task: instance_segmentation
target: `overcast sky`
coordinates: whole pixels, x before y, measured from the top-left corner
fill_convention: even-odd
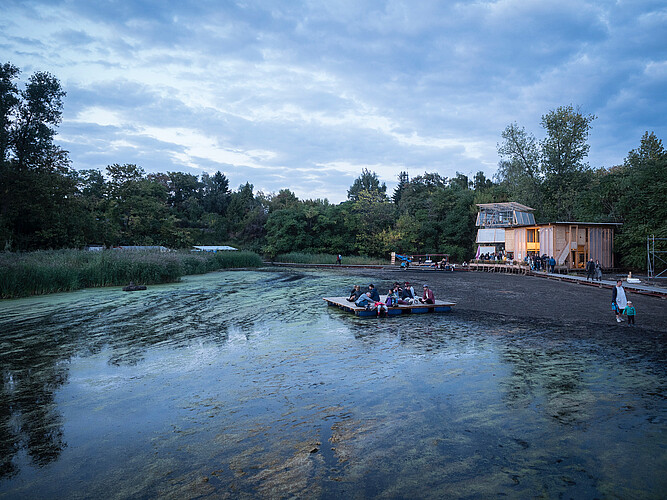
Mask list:
[[[337,204],[364,167],[376,172],[392,191],[400,171],[407,170],[411,177],[430,171],[452,178],[458,172],[472,176],[480,170],[493,177],[498,163],[497,145],[504,127],[515,121],[540,139],[544,136],[540,117],[558,106],[571,104],[597,116],[590,135],[590,166],[597,168],[620,164],[648,130],[667,143],[667,1],[510,0],[466,2],[435,1],[291,0],[192,1],[188,0],[44,1],[0,0],[0,62],[10,62],[22,69],[22,82],[36,71],[48,71],[58,78],[67,93],[57,143],[69,152],[73,167],[103,169],[111,163],[135,163],[148,171],[225,172],[233,189],[248,181],[267,194],[288,187],[301,199],[326,198]]]

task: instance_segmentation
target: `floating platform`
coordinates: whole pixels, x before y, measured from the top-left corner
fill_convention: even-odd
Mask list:
[[[439,300],[436,300],[434,304],[419,303],[411,305],[399,305],[388,308],[387,315],[413,314],[449,312],[456,303]],[[339,308],[353,313],[358,316],[377,316],[377,311],[373,310],[369,311],[362,307],[357,306],[354,302],[347,301],[347,297],[324,297],[323,299],[330,306],[335,306]],[[386,296],[380,296],[383,302],[386,300]]]

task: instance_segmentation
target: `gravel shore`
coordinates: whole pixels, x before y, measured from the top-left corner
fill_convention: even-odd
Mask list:
[[[611,309],[611,289],[601,288],[522,275],[476,272],[437,272],[421,271],[339,269],[339,271],[354,275],[368,277],[368,282],[374,282],[379,288],[380,293],[386,293],[385,287],[388,283],[409,281],[419,294],[425,282],[429,285],[438,299],[456,301],[455,314],[471,317],[495,317],[502,321],[516,321],[565,325],[588,331],[603,326],[614,327],[620,331],[628,332],[629,328],[626,322],[618,324]],[[667,336],[667,299],[628,293],[628,298],[633,301],[637,311],[635,330]]]

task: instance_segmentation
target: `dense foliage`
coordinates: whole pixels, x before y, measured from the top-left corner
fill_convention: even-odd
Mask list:
[[[76,290],[89,287],[126,285],[131,281],[145,285],[175,282],[185,275],[199,274],[222,269],[250,267],[259,267],[264,264],[257,254],[250,252],[192,252],[188,251],[159,253],[154,251],[142,252],[125,252],[115,251],[91,252],[76,250],[52,250],[21,253],[9,252],[0,253],[0,266],[3,271],[0,275],[0,298],[12,298],[56,292]]]
[[[404,171],[399,177],[399,183],[391,198],[376,174],[365,169],[348,190],[348,201],[334,205],[325,200],[299,200],[288,188],[271,195],[255,191],[249,182],[232,191],[224,173],[195,175],[179,172],[147,173],[137,164],[109,165],[105,171],[72,169],[67,154],[52,142],[61,116],[63,92],[57,79],[46,73],[35,73],[21,90],[16,83],[20,70],[8,63],[0,67],[0,245],[6,250],[31,250],[81,247],[86,244],[121,245],[162,245],[172,248],[187,248],[194,244],[231,244],[272,257],[291,252],[354,255],[387,258],[391,251],[402,253],[450,253],[455,261],[469,259],[474,252],[476,203],[516,201],[535,208],[537,221],[622,222],[616,245],[622,265],[644,267],[646,236],[667,237],[667,156],[660,140],[652,133],[645,133],[638,148],[630,152],[622,165],[594,170],[585,161],[589,151],[587,140],[595,115],[585,115],[571,106],[560,107],[542,116],[545,137],[539,140],[514,123],[502,131],[502,143],[497,146],[500,159],[496,180],[490,180],[480,170],[472,180],[461,174],[449,179],[430,172],[410,179]]]

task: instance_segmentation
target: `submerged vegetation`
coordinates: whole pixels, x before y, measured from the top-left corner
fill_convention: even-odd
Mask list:
[[[253,252],[220,252],[216,253],[202,252],[127,252],[110,250],[99,252],[92,252],[76,250],[58,250],[23,253],[0,252],[0,298],[12,298],[74,290],[90,287],[127,285],[130,281],[145,285],[175,282],[185,275],[200,274],[221,269],[257,267],[263,266],[261,258]]]

